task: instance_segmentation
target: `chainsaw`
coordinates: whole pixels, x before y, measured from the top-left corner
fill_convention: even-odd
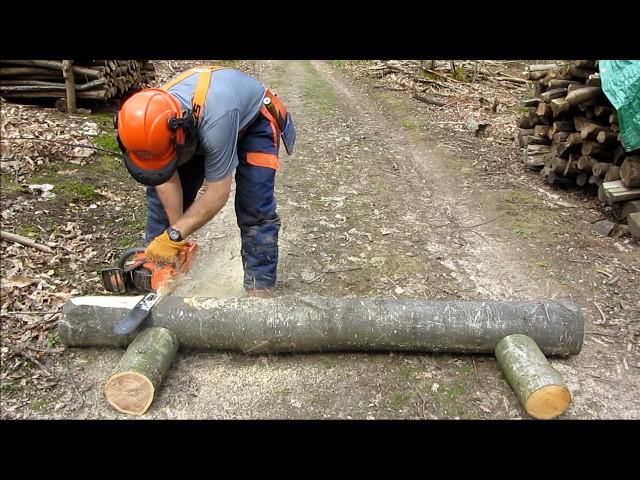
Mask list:
[[[194,260],[198,247],[196,243],[187,241],[178,253],[175,260],[172,264],[163,264],[147,259],[144,253],[145,248],[134,248],[126,250],[118,258],[114,266],[101,269],[100,273],[104,287],[107,291],[117,293],[144,293],[143,298],[114,326],[114,333],[121,335],[126,335],[134,331],[149,315],[152,307],[158,302],[162,295],[168,293],[172,288],[172,282],[179,275],[187,272]]]

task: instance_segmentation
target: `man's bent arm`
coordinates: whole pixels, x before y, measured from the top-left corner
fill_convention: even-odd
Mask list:
[[[182,217],[183,213],[183,191],[178,171],[176,170],[170,179],[163,184],[156,186],[156,191],[168,216],[169,224],[172,225]]]
[[[229,197],[233,175],[229,174],[228,176],[220,180],[213,182],[207,181],[207,189],[190,207],[185,214],[176,221],[170,225],[180,231],[184,239],[185,238],[196,231],[213,218],[222,208],[226,203]]]

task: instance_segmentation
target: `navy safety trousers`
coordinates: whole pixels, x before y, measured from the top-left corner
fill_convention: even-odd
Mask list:
[[[278,256],[278,235],[281,221],[276,211],[276,201],[274,196],[275,176],[278,167],[279,135],[269,119],[261,113],[255,121],[249,125],[239,137],[237,147],[239,161],[235,175],[236,186],[235,207],[237,222],[240,229],[242,242],[241,253],[244,271],[244,289],[272,288],[276,285]],[[185,212],[193,202],[204,181],[204,155],[196,155],[190,160],[178,168],[183,190],[183,206]],[[147,187],[146,193],[148,206],[147,222],[145,236],[145,246],[170,226],[166,212],[154,187]]]

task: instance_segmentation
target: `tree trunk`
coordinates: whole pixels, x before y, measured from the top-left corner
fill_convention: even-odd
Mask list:
[[[145,329],[139,333],[129,346],[112,374],[107,380],[104,387],[104,391],[107,401],[118,410],[125,413],[136,415],[143,415],[152,403],[154,396],[178,349],[179,344],[176,336],[169,330],[159,327]]]
[[[160,326],[175,332],[182,346],[215,350],[233,350],[256,354],[260,353],[338,351],[409,351],[467,353],[491,353],[500,339],[512,333],[521,333],[531,336],[545,353],[551,355],[578,354],[582,345],[584,326],[580,308],[573,303],[557,301],[470,301],[382,299],[366,298],[282,297],[267,300],[250,298],[230,299],[208,299],[167,296],[155,305],[149,318],[145,321],[147,327]],[[113,333],[114,325],[141,297],[74,297],[66,303],[59,324],[59,335],[64,344],[70,346],[125,346],[132,340],[132,336],[119,336]]]
[[[640,156],[629,156],[631,157],[626,157],[621,166],[620,172],[620,176],[624,185],[631,188],[634,187],[640,187]]]
[[[552,419],[564,413],[568,408],[572,400],[571,395],[562,377],[550,364],[534,340],[526,335],[514,334],[503,338],[496,346],[495,355],[498,362],[501,366],[505,376],[527,413],[535,419]]]

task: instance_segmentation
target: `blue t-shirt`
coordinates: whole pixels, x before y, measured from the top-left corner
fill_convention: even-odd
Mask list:
[[[198,139],[199,143],[197,153],[205,156],[205,177],[208,182],[224,178],[238,166],[237,147],[238,133],[256,117],[261,107],[265,92],[265,88],[260,82],[243,72],[230,68],[212,72],[211,80],[203,109],[198,126]],[[194,73],[169,89],[168,92],[178,99],[185,110],[192,110],[192,100],[200,73]]]

